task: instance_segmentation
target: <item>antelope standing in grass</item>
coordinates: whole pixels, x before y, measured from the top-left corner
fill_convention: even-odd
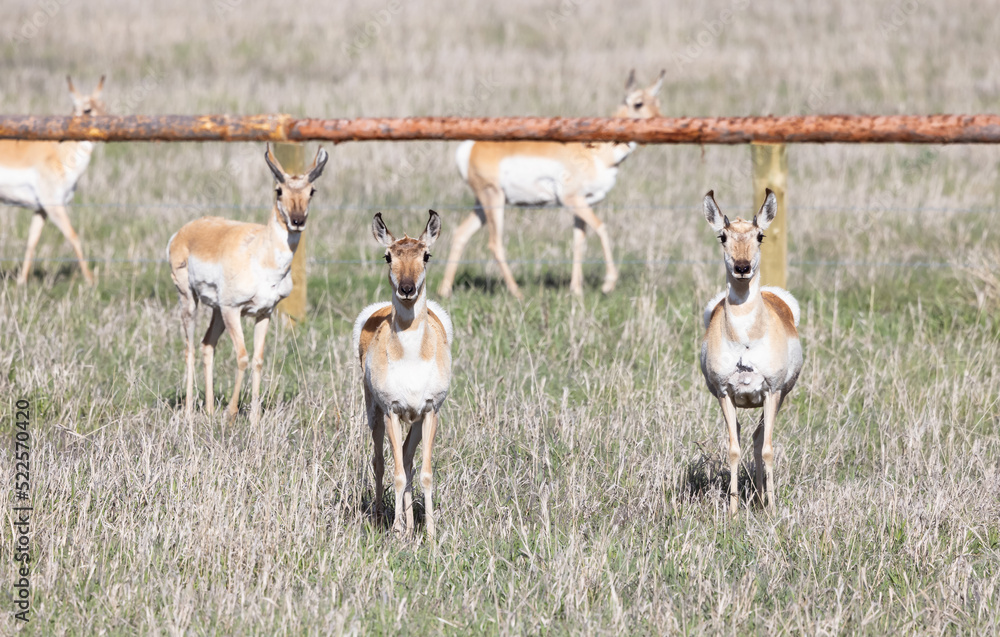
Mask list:
[[[27,208],[34,211],[28,234],[28,241],[22,268],[17,278],[17,284],[25,284],[29,276],[33,258],[46,218],[50,219],[62,233],[73,248],[83,275],[89,285],[94,283],[94,278],[84,258],[80,239],[70,223],[67,206],[72,198],[78,181],[88,166],[95,143],[88,141],[46,141],[0,140],[0,202]],[[101,98],[105,77],[101,77],[97,86],[90,95],[82,95],[76,91],[71,78],[67,76],[68,87],[73,103],[73,116],[88,117],[106,114],[106,107]]]
[[[208,414],[214,414],[213,371],[214,349],[223,331],[228,332],[235,346],[237,357],[237,373],[232,397],[227,409],[228,418],[236,416],[243,374],[249,362],[241,323],[241,316],[254,317],[251,424],[257,424],[260,414],[260,385],[265,337],[272,311],[279,301],[289,295],[292,289],[291,263],[307,220],[309,203],[315,191],[313,183],[321,176],[329,154],[320,147],[309,173],[302,175],[291,175],[285,172],[268,146],[264,158],[277,183],[273,208],[267,225],[234,221],[217,217],[202,217],[183,226],[169,241],[167,251],[173,281],[179,292],[185,341],[186,375],[185,412],[190,420],[194,401],[195,316],[199,301],[213,309],[210,325],[202,341],[205,378],[205,401]]]
[[[768,189],[762,206],[751,222],[739,218],[732,222],[718,208],[711,190],[704,198],[705,216],[722,244],[727,274],[727,289],[712,299],[704,310],[705,334],[701,350],[701,367],[709,390],[719,400],[729,434],[730,495],[730,512],[735,516],[738,506],[737,470],[740,458],[740,428],[737,418],[736,408],[764,408],[754,436],[755,470],[755,486],[762,503],[774,510],[773,452],[772,438],[777,412],[798,378],[803,362],[802,348],[798,337],[799,305],[792,295],[782,288],[760,285],[759,263],[763,232],[775,217],[777,210],[776,196]]]
[[[602,292],[608,293],[614,289],[618,275],[607,230],[590,206],[604,199],[615,183],[619,164],[638,146],[635,142],[574,143],[523,141],[506,142],[464,141],[457,150],[456,159],[460,173],[473,190],[477,201],[477,209],[456,229],[439,292],[444,297],[450,296],[459,262],[467,242],[485,223],[489,229],[488,245],[498,264],[508,289],[518,298],[522,296],[506,260],[503,241],[504,205],[535,206],[561,205],[570,209],[574,217],[572,270],[570,286],[572,294],[583,295],[582,263],[585,249],[585,229],[589,226],[599,236],[603,249],[606,271]],[[634,69],[627,78],[625,98],[613,117],[642,119],[660,116],[658,93],[665,74],[663,70],[655,83],[645,88],[636,87]]]
[[[393,528],[401,534],[415,531],[412,503],[413,461],[417,445],[424,438],[423,457],[420,479],[425,497],[425,517],[428,536],[433,539],[435,532],[432,495],[433,479],[431,456],[440,408],[448,393],[451,375],[451,349],[453,330],[450,317],[438,304],[426,298],[426,264],[431,256],[429,250],[439,235],[441,226],[439,215],[431,210],[425,229],[419,238],[394,239],[378,212],[373,219],[372,230],[375,239],[384,247],[393,292],[391,302],[376,303],[365,308],[354,323],[353,345],[361,360],[367,416],[374,444],[373,466],[375,483],[376,515],[381,514],[384,467],[384,435],[388,434],[394,462],[395,514]],[[402,436],[402,423],[410,425],[405,441]]]

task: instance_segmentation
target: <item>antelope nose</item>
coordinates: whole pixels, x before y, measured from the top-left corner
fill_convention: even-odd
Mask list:
[[[734,271],[738,274],[747,274],[750,272],[751,268],[749,263],[735,263],[734,266]]]
[[[401,284],[399,289],[403,297],[407,297],[411,296],[414,292],[414,285],[406,283],[408,284]]]

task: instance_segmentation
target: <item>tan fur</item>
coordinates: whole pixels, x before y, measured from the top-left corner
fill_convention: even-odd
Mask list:
[[[81,144],[77,142],[35,141],[5,139],[0,141],[0,164],[6,168],[21,169],[39,169],[46,177],[60,182],[67,173],[67,168],[72,168],[78,155],[77,150]]]
[[[478,207],[456,230],[439,293],[446,297],[450,296],[461,257],[468,240],[485,224],[489,232],[488,245],[498,264],[507,287],[514,296],[521,298],[521,293],[506,260],[503,239],[504,204],[513,203],[504,189],[501,167],[503,160],[550,160],[561,167],[553,181],[558,181],[557,192],[550,195],[541,195],[545,203],[561,205],[571,209],[574,215],[573,262],[570,286],[572,293],[579,295],[583,292],[582,264],[585,246],[585,231],[588,226],[600,237],[607,271],[602,289],[606,293],[614,289],[618,275],[614,262],[610,238],[604,225],[593,212],[591,204],[601,200],[614,184],[617,167],[634,148],[634,144],[614,143],[568,143],[529,141],[509,142],[476,142],[469,153],[465,177],[477,199]],[[660,116],[659,103],[656,94],[663,80],[664,71],[654,85],[636,89],[633,70],[626,85],[626,98],[613,116],[625,118],[648,118]],[[547,183],[549,177],[538,176]]]
[[[708,317],[701,352],[701,367],[709,390],[720,402],[729,436],[730,484],[730,512],[735,515],[738,509],[737,475],[741,449],[736,409],[763,407],[763,413],[754,436],[756,469],[755,483],[760,500],[774,509],[773,451],[772,436],[777,413],[784,399],[794,386],[802,367],[802,353],[796,326],[797,303],[788,292],[777,288],[761,288],[759,269],[761,244],[764,231],[776,215],[776,199],[768,190],[764,203],[752,223],[739,219],[732,222],[720,212],[711,192],[705,197],[705,217],[720,236],[727,270],[727,292],[715,303]]]
[[[365,323],[361,334],[360,345],[358,353],[363,369],[367,353],[371,344],[376,337],[377,333],[384,328],[389,330],[392,308],[391,305],[375,312]]]
[[[384,344],[384,349],[371,350],[379,353],[374,360],[373,368],[379,374],[384,374],[390,360],[400,360],[404,353],[400,339],[393,329],[392,307],[388,306],[373,313],[365,323],[362,329],[358,354],[364,370],[368,353],[374,344]],[[427,324],[432,328],[424,333],[420,347],[420,357],[425,360],[435,360],[441,373],[450,373],[450,356],[448,347],[439,347],[440,344],[448,344],[445,328],[442,321],[432,310],[427,309]]]
[[[793,338],[797,338],[798,334],[795,324],[792,311],[785,302],[772,292],[764,290],[762,293],[763,302],[767,305],[769,312],[769,317],[778,319],[769,325],[769,329],[781,329],[786,337]]]
[[[420,356],[425,360],[436,360],[440,373],[450,373],[450,352],[444,347],[440,347],[441,344],[448,344],[444,326],[441,320],[430,308],[428,311],[428,324],[431,328],[431,330],[426,331],[421,345]]]
[[[485,188],[498,183],[500,161],[515,155],[529,156],[552,159],[572,168],[566,175],[571,188],[578,188],[581,182],[594,176],[597,169],[593,160],[596,155],[606,164],[611,163],[611,149],[615,146],[624,146],[624,144],[608,143],[562,143],[538,141],[514,141],[510,142],[483,141],[475,143],[470,155],[468,181],[474,192],[478,192]]]
[[[70,221],[68,206],[79,179],[89,163],[94,146],[92,142],[0,140],[0,202],[28,208],[34,211],[22,268],[17,279],[17,284],[25,284],[29,276],[36,247],[46,220],[51,220],[63,234],[73,249],[82,272],[88,284],[94,284],[94,278],[83,255],[81,242]],[[77,92],[70,78],[67,79],[75,117],[90,117],[106,114],[106,107],[100,96],[103,88],[104,76],[90,95],[82,95]]]
[[[433,538],[435,534],[431,454],[440,408],[447,395],[451,376],[451,323],[445,312],[426,298],[426,262],[430,255],[429,249],[439,234],[441,221],[432,210],[424,233],[417,239],[406,237],[396,240],[389,232],[378,213],[373,220],[372,233],[386,249],[390,282],[393,288],[392,303],[366,307],[355,322],[354,337],[363,372],[366,410],[374,444],[373,467],[375,482],[375,513],[382,513],[382,482],[384,474],[384,436],[388,436],[394,460],[395,517],[393,526],[398,534],[407,534],[415,531],[412,504],[413,461],[417,445],[423,440],[421,482],[425,496],[425,515],[428,537]],[[404,424],[410,426],[405,441],[402,437]]]
[[[242,316],[255,316],[251,422],[256,425],[260,414],[259,388],[262,370],[264,342],[271,314],[276,304],[292,291],[291,263],[308,215],[308,205],[314,191],[312,184],[321,174],[327,159],[326,151],[320,149],[309,173],[305,175],[290,175],[284,172],[268,147],[265,159],[277,181],[275,200],[267,225],[235,221],[216,217],[204,217],[186,224],[170,239],[167,252],[172,278],[180,297],[185,338],[186,382],[185,413],[190,420],[193,411],[195,314],[200,301],[213,308],[211,322],[202,342],[206,390],[206,410],[210,415],[214,413],[213,368],[215,348],[223,330],[229,333],[237,353],[237,373],[232,398],[227,409],[228,417],[236,416],[243,373],[249,363],[241,323]]]
[[[251,248],[258,238],[266,236],[267,226],[260,224],[241,222],[218,217],[204,217],[182,227],[171,241],[170,259],[172,270],[185,266],[189,254],[195,254],[207,261],[222,262],[229,253],[239,257],[234,261],[230,260],[230,270],[237,276],[248,274],[250,254],[247,249]],[[268,260],[273,264],[273,255],[267,255]]]

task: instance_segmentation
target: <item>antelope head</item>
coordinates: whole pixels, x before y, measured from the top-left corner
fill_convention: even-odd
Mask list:
[[[709,224],[718,235],[723,251],[728,275],[734,280],[751,280],[758,273],[760,262],[760,248],[765,236],[763,232],[773,220],[777,211],[776,197],[772,191],[767,188],[765,200],[751,222],[738,218],[732,222],[722,213],[714,199],[714,192],[709,190],[704,199],[704,209],[706,218]]]
[[[289,232],[301,232],[304,228],[307,220],[309,203],[316,190],[313,186],[313,182],[321,176],[328,159],[328,152],[320,147],[311,167],[307,173],[302,175],[291,175],[285,172],[268,145],[265,154],[265,160],[277,183],[275,187],[276,200],[275,206],[281,218]]]
[[[615,117],[645,119],[661,116],[660,105],[657,94],[661,87],[665,76],[665,70],[662,70],[657,80],[646,88],[638,87],[635,78],[635,70],[631,69],[625,88],[626,93],[624,101],[615,113]]]
[[[91,94],[85,95],[80,94],[76,89],[70,76],[66,76],[69,90],[73,103],[73,116],[97,116],[107,114],[107,108],[101,97],[105,76],[102,75],[97,86]]]
[[[429,250],[439,235],[441,227],[440,216],[434,211],[430,209],[428,222],[422,234],[416,239],[405,236],[401,239],[395,239],[382,220],[381,213],[375,214],[372,224],[372,233],[376,240],[386,248],[385,259],[389,267],[389,279],[397,299],[405,305],[411,305],[419,298],[424,288],[427,263],[432,255]]]

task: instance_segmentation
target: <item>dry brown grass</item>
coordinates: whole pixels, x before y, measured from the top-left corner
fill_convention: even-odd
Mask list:
[[[468,265],[449,308],[456,324],[455,379],[434,452],[440,518],[438,546],[400,544],[365,513],[372,497],[359,373],[349,345],[351,321],[364,304],[388,294],[367,227],[376,208],[400,207],[400,226],[421,224],[430,205],[444,212],[444,243],[472,200],[454,169],[449,143],[345,144],[334,149],[309,227],[310,255],[326,261],[311,267],[309,323],[300,332],[272,331],[265,356],[265,412],[258,429],[199,418],[192,429],[181,419],[182,337],[163,251],[170,233],[201,213],[262,219],[271,193],[259,146],[110,144],[98,149],[71,213],[100,279],[97,290],[82,289],[74,265],[45,260],[70,256],[53,229],[44,231],[37,274],[25,290],[13,286],[29,214],[5,207],[0,218],[0,256],[7,257],[0,282],[0,395],[33,404],[33,621],[25,627],[0,614],[0,630],[45,633],[649,633],[987,633],[999,629],[1000,334],[995,299],[999,149],[989,147],[799,146],[789,149],[791,287],[802,303],[806,364],[799,385],[780,415],[775,436],[778,513],[772,518],[748,508],[730,522],[719,489],[724,427],[695,363],[701,306],[724,282],[718,250],[697,206],[710,187],[725,210],[750,212],[749,154],[745,148],[644,147],[626,162],[610,199],[599,207],[624,264],[618,292],[604,299],[596,290],[601,264],[591,265],[585,301],[568,298],[570,220],[563,210],[509,212],[509,258],[555,261],[514,265],[528,300],[520,305],[501,290],[492,265]],[[284,112],[313,116],[464,114],[600,114],[612,112],[629,67],[645,78],[666,67],[663,112],[680,115],[828,112],[990,112],[998,98],[991,11],[979,3],[720,2],[673,9],[655,3],[401,2],[375,40],[355,52],[343,48],[391,2],[360,8],[305,1],[292,7],[237,0],[164,6],[97,1],[57,4],[33,38],[4,40],[0,112],[65,113],[64,73],[85,88],[107,71],[107,96],[119,113]],[[45,3],[13,2],[0,33],[13,36]],[[216,359],[218,396],[232,387],[232,349],[225,345]],[[735,5],[734,19],[714,37],[707,26]],[[486,259],[485,237],[477,236],[466,255]],[[11,524],[2,525],[0,555],[10,555]],[[11,440],[11,410],[5,410],[0,433]],[[0,510],[11,511],[10,490],[0,490]],[[4,560],[0,581],[13,582],[13,568]],[[5,457],[2,474],[10,485],[14,466]]]

